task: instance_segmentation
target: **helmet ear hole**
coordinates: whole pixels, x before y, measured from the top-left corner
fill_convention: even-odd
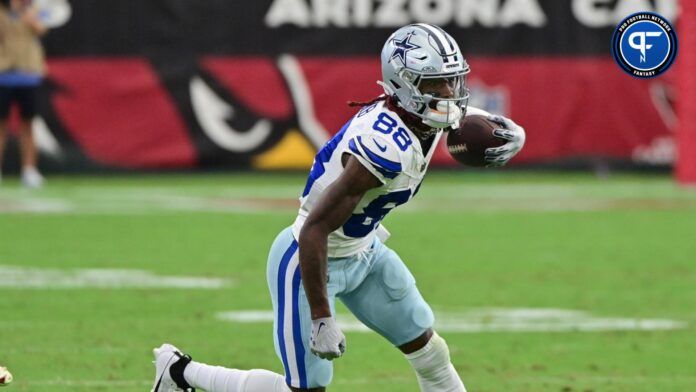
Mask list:
[[[400,89],[401,87],[397,82],[392,79],[390,79],[390,82],[395,89]]]

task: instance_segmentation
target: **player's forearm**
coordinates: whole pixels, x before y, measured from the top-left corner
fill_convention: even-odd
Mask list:
[[[380,185],[378,180],[354,158],[350,158],[344,171],[336,182],[327,188],[319,201],[310,213],[304,224],[298,239],[299,247],[299,260],[303,284],[311,310],[312,319],[331,317],[327,291],[328,272],[327,245],[329,234],[341,227],[349,218],[367,190]]]
[[[305,225],[300,235],[299,242],[299,260],[302,280],[305,291],[310,307],[311,315],[312,319],[316,319],[331,316],[331,312],[328,299],[327,286],[327,279],[328,273],[327,262],[327,240],[328,234],[317,225]]]
[[[363,194],[351,194],[346,184],[339,181],[328,188],[322,198],[307,218],[298,239],[299,247],[299,258],[302,280],[310,307],[313,319],[331,316],[327,291],[328,270],[327,245],[329,234],[340,227],[349,217]]]

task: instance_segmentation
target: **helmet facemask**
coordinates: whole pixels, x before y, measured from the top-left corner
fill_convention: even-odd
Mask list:
[[[402,78],[410,85],[411,95],[409,102],[403,102],[406,109],[413,114],[421,118],[425,124],[431,127],[440,129],[449,127],[457,128],[461,119],[464,115],[468,104],[469,92],[466,83],[467,70],[449,74],[416,74],[408,70],[404,70]]]

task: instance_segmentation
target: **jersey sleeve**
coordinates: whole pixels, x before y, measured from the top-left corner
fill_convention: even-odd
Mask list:
[[[402,166],[400,153],[391,141],[375,134],[363,134],[355,136],[348,141],[348,147],[345,152],[349,153],[356,157],[368,170],[384,184],[393,179],[402,171]]]

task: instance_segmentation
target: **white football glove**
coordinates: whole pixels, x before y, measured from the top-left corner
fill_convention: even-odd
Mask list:
[[[7,368],[0,366],[0,386],[6,386],[10,384],[12,382],[13,378],[12,374],[11,374]]]
[[[343,355],[346,347],[346,339],[333,317],[328,317],[312,320],[312,330],[310,340],[310,348],[312,353],[322,359],[332,360]]]
[[[521,150],[524,145],[526,137],[524,129],[508,118],[496,115],[489,115],[487,119],[498,124],[502,127],[494,129],[493,134],[497,137],[508,141],[500,147],[494,147],[486,149],[485,154],[485,160],[488,167],[498,167],[504,165]]]

